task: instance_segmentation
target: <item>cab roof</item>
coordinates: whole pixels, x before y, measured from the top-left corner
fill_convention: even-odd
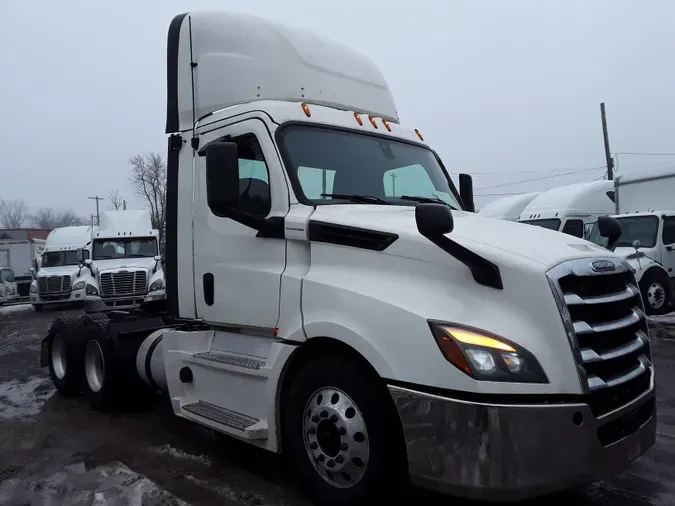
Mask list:
[[[542,193],[533,199],[525,208],[520,216],[519,221],[544,218],[561,217],[565,214],[613,214],[615,210],[613,181],[603,180],[565,185]]]

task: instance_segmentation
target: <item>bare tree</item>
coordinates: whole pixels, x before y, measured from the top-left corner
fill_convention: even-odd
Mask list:
[[[29,218],[31,223],[36,228],[48,229],[87,224],[86,220],[78,216],[72,210],[56,211],[50,208],[41,208]]]
[[[110,207],[114,210],[122,210],[125,206],[124,200],[118,190],[114,189],[109,192],[108,199],[110,203]]]
[[[135,195],[148,203],[153,227],[159,230],[160,245],[164,246],[166,199],[166,185],[167,171],[165,161],[159,153],[150,152],[145,154],[138,154],[129,158],[128,162],[131,167],[131,174],[129,178]]]
[[[24,201],[17,200],[13,201],[0,201],[0,221],[3,227],[9,229],[17,229],[23,227],[28,220],[28,208]]]

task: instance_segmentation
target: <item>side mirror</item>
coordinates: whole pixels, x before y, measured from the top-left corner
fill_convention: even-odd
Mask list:
[[[35,268],[34,267],[30,267],[29,271],[33,279],[36,279],[36,272],[37,272]]]
[[[84,255],[83,250],[82,248],[78,248],[76,251],[77,260],[79,264],[83,264],[84,260]]]
[[[93,262],[91,258],[90,260],[89,258],[84,260],[84,264],[88,266],[91,266]]]
[[[432,236],[441,236],[453,231],[454,227],[454,219],[450,207],[442,204],[428,203],[424,203],[416,205],[415,212],[416,225],[420,234],[427,237]]]
[[[162,259],[161,255],[155,255],[154,258],[155,261],[160,262]]]
[[[473,190],[473,184],[471,175],[462,173],[459,176],[460,196],[465,206],[466,211],[471,212],[475,212],[475,208]]]
[[[633,248],[637,250],[639,250],[641,247],[641,242],[638,240],[634,240],[632,244]]]
[[[597,223],[599,235],[608,239],[607,247],[610,251],[614,251],[617,242],[622,233],[621,225],[615,218],[607,216],[600,216]]]
[[[239,197],[239,169],[237,144],[232,142],[215,142],[206,146],[206,180],[207,202],[212,211],[216,213],[222,213],[229,208],[236,207]]]

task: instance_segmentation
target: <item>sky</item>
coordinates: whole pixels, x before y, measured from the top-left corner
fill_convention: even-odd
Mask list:
[[[605,163],[599,103],[606,102],[611,149],[617,156],[619,173],[632,173],[675,166],[675,155],[662,156],[657,153],[675,153],[675,106],[673,54],[675,50],[675,0],[419,0],[415,1],[349,0],[326,2],[299,0],[214,0],[94,1],[0,1],[0,79],[0,198],[24,200],[31,208],[48,207],[73,210],[86,217],[95,209],[90,196],[107,196],[115,188],[137,209],[141,204],[130,194],[128,157],[151,150],[165,154],[166,34],[173,15],[192,10],[227,10],[245,12],[317,31],[363,52],[378,64],[394,93],[402,125],[419,129],[452,173],[467,172],[473,175],[477,208],[504,194],[539,190],[602,177]]]

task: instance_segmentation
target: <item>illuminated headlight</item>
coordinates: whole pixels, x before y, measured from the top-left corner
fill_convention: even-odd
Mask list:
[[[151,285],[149,289],[149,291],[153,291],[162,289],[164,286],[164,284],[163,279],[156,279]]]
[[[445,358],[464,373],[477,380],[488,381],[528,383],[548,383],[548,379],[540,364],[530,352],[514,343],[503,338],[477,329],[470,329],[439,322],[429,322],[434,337]]]
[[[73,290],[80,290],[84,288],[85,284],[85,282],[84,281],[80,281],[74,284],[76,285],[73,286]]]
[[[90,295],[94,296],[98,295],[98,291],[96,287],[90,284],[87,284],[86,287],[86,295]]]
[[[31,294],[32,293],[37,293],[38,289],[37,291],[37,286],[33,285],[31,285],[29,290]]]

